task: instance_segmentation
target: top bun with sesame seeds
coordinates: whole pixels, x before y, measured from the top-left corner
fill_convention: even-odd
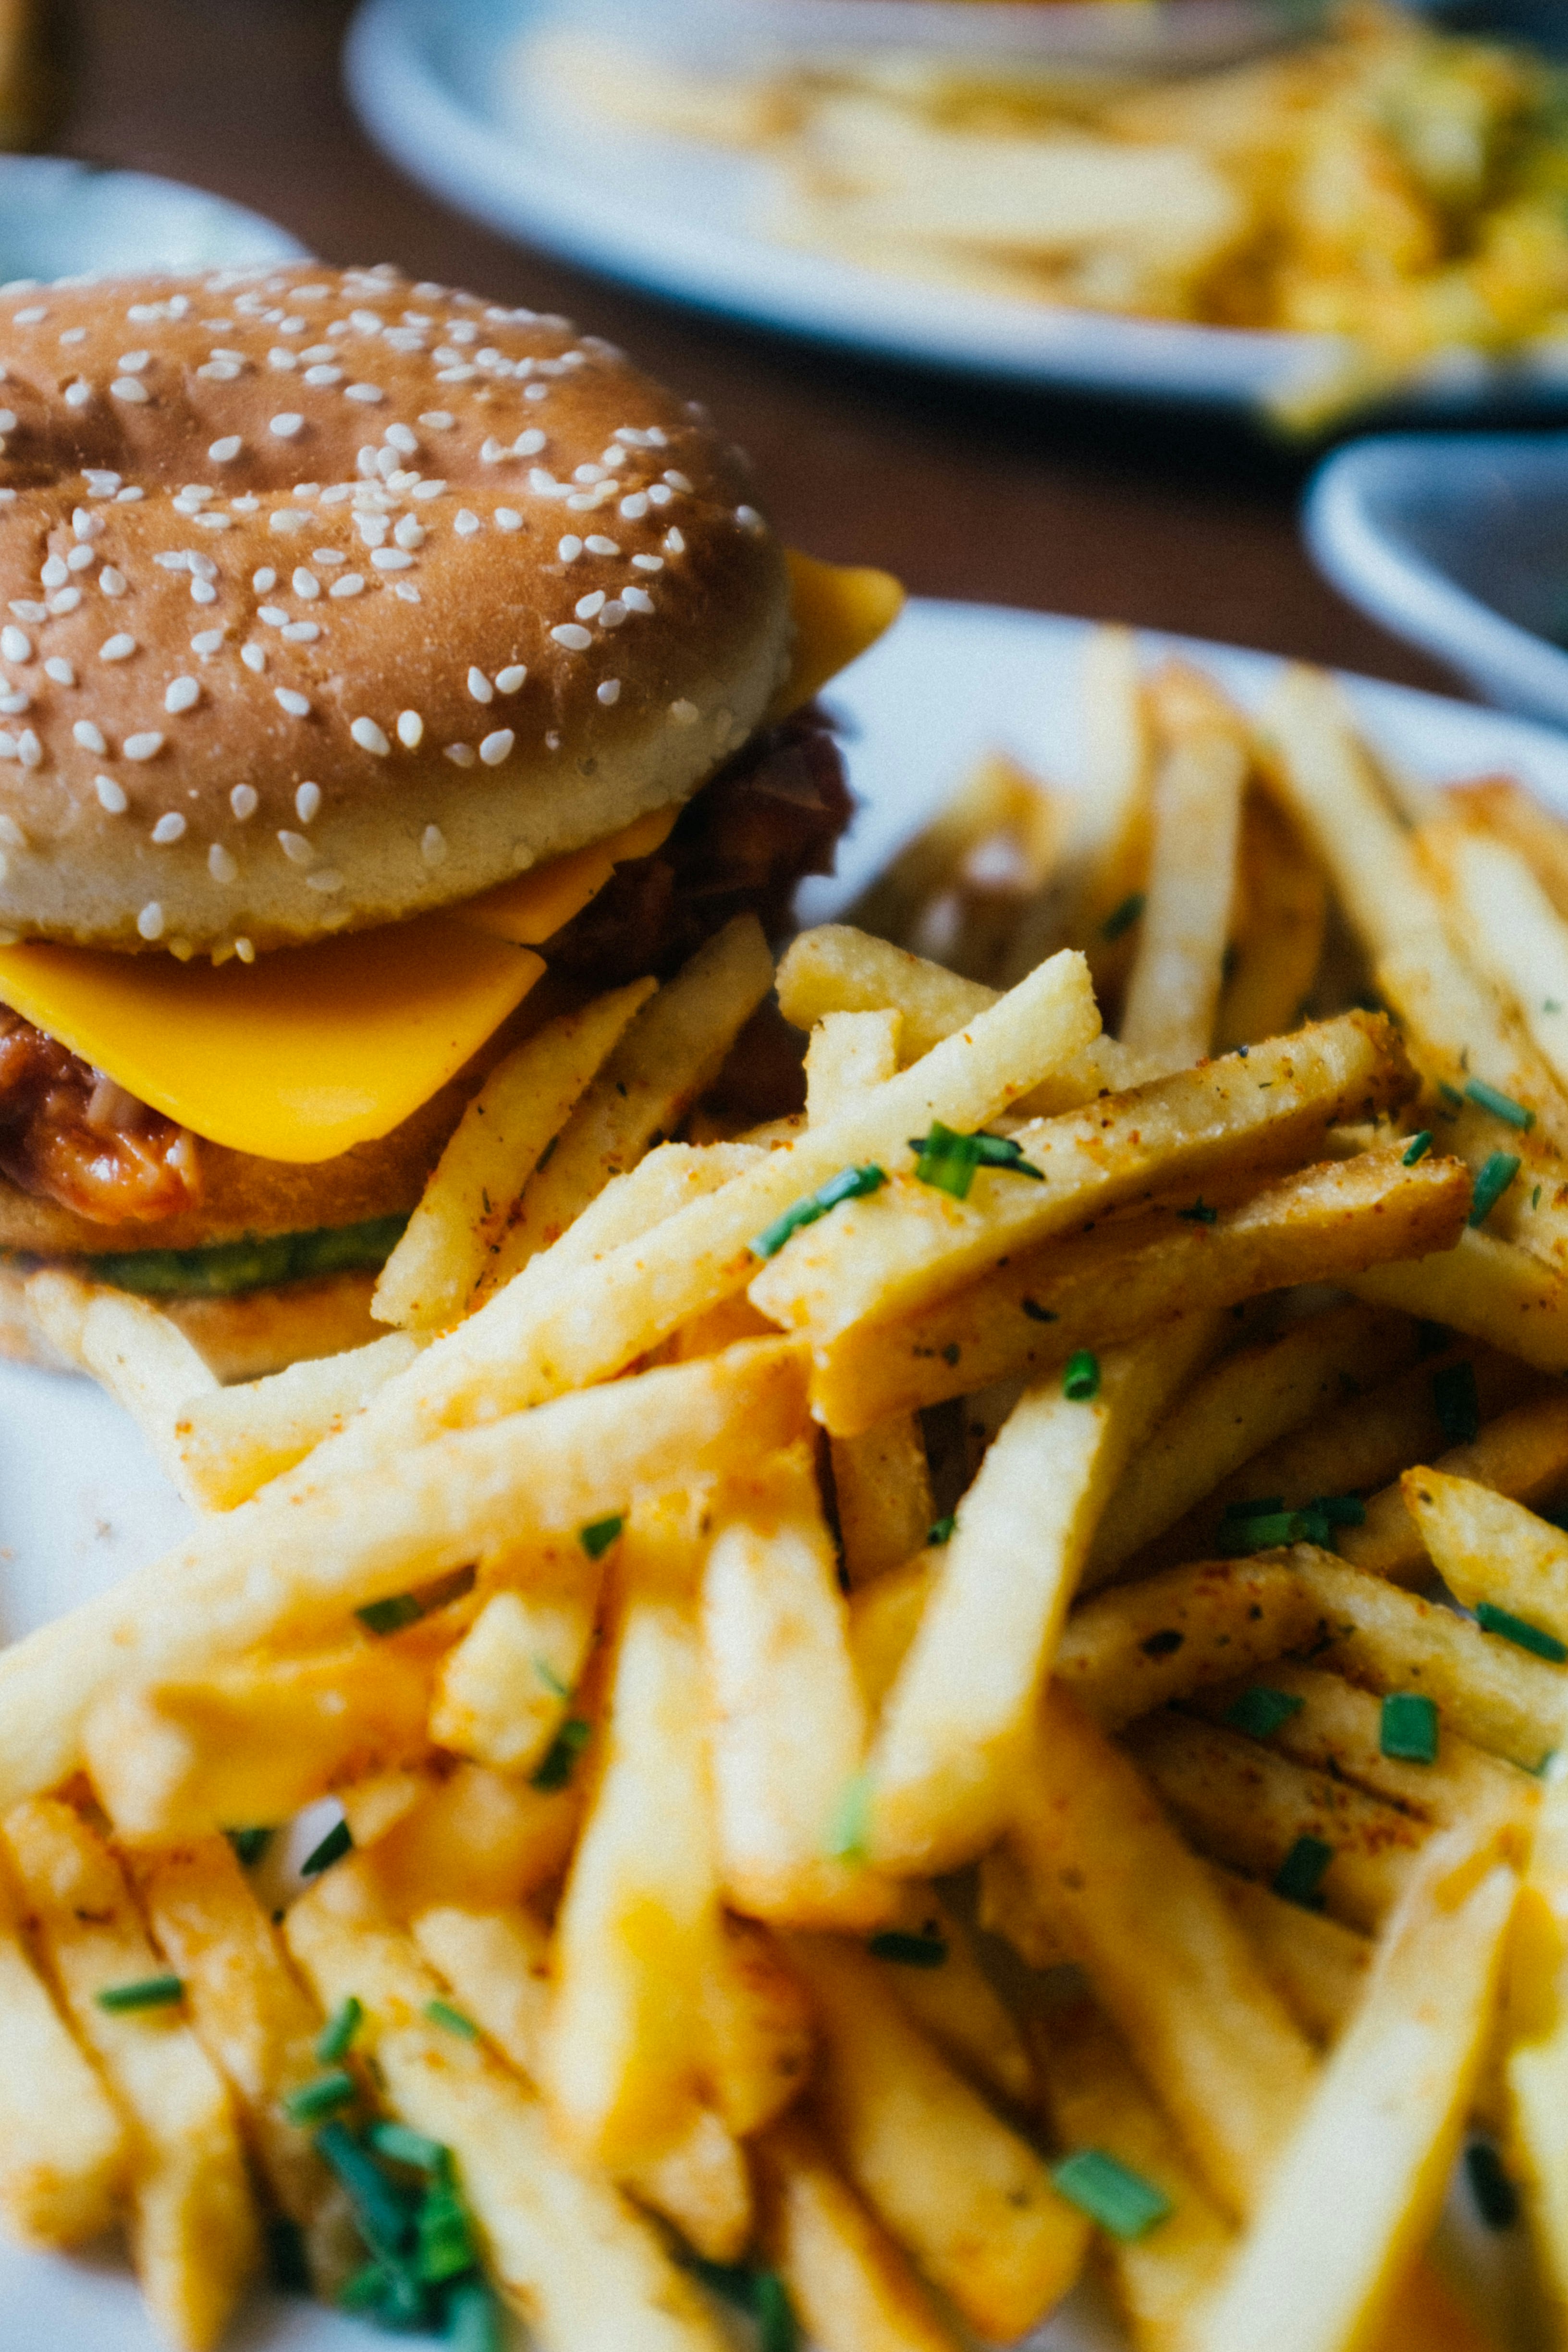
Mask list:
[[[788,666],[792,619],[782,550],[748,499],[744,463],[700,415],[566,322],[375,270],[299,265],[6,290],[0,310],[0,925],[16,937],[224,956],[395,920],[467,897],[691,794],[759,723]]]

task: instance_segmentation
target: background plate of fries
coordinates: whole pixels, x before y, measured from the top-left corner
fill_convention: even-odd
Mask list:
[[[39,1330],[99,1383],[12,1370],[0,1390],[0,2343],[338,2351],[355,2323],[297,2299],[243,2303],[268,2244],[359,2309],[483,2352],[524,2312],[547,2352],[721,2352],[727,2296],[773,2351],[949,2352],[976,2338],[1079,2352],[1544,2352],[1559,2342],[1532,2277],[1568,2300],[1568,745],[1523,721],[1243,652],[1022,614],[918,604],[834,691],[863,806],[843,864],[779,964],[742,918],[666,982],[595,998],[517,1048],[485,1082],[382,1276],[374,1346],[226,1390],[153,1304],[46,1272],[27,1291]],[[739,1131],[710,1082],[770,986],[808,1045],[805,1108]],[[105,2233],[126,2220],[145,2309]]]

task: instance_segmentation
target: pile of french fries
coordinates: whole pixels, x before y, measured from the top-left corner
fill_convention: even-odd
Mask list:
[[[750,73],[685,62],[653,42],[622,47],[601,28],[549,30],[524,44],[518,76],[604,121],[756,154],[768,168],[755,224],[763,236],[875,270],[1000,299],[1127,316],[1349,337],[1347,357],[1280,397],[1281,420],[1305,428],[1416,376],[1438,357],[1560,346],[1568,330],[1568,234],[1561,204],[1568,166],[1557,86],[1549,66],[1525,50],[1443,34],[1405,9],[1358,0],[1311,44],[1217,71],[1142,82],[955,56],[879,50],[760,63]]]
[[[1331,680],[1289,673],[1255,723],[1193,668],[1142,675],[1131,636],[1100,631],[1085,657],[1089,775],[1070,797],[991,761],[838,924],[799,936],[779,965],[742,917],[675,976],[594,999],[517,1047],[472,1101],[379,1284],[375,1345],[226,1390],[153,1304],[41,1272],[32,1303],[58,1348],[125,1402],[198,1516],[178,1551],[0,1654],[0,2220],[26,2244],[68,2248],[121,2220],[150,2312],[172,2347],[213,2346],[261,2266],[393,2328],[427,2326],[486,2352],[510,2307],[550,2352],[718,2352],[718,2294],[752,2311],[766,2352],[932,2352],[1028,2335],[1092,2266],[1147,2352],[1479,2352],[1493,2340],[1431,2248],[1458,2152],[1494,2221],[1522,2201],[1554,2327],[1568,2326],[1568,831],[1504,781],[1426,795],[1379,770]],[[736,1133],[713,1083],[771,990],[806,1044],[805,1108]]]

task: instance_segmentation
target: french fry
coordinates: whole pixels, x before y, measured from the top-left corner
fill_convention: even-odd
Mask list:
[[[1147,893],[1120,1033],[1122,1045],[1161,1066],[1179,1068],[1200,1059],[1210,1048],[1219,1000],[1248,758],[1238,723],[1201,709],[1185,715],[1155,774]]]
[[[1081,1347],[1094,1352],[1194,1307],[1215,1308],[1296,1282],[1356,1279],[1369,1264],[1450,1244],[1462,1224],[1470,1188],[1461,1163],[1427,1160],[1408,1170],[1395,1148],[1271,1181],[1238,1207],[1216,1209],[1213,1225],[1189,1222],[1172,1210],[1153,1210],[1010,1260],[1003,1270],[943,1300],[897,1319],[865,1321],[815,1349],[812,1411],[834,1434],[851,1433],[893,1414],[1016,1377],[1037,1378]]]
[[[100,1696],[185,1674],[294,1630],[342,1622],[345,1613],[536,1531],[568,1533],[622,1508],[637,1488],[723,1466],[741,1446],[768,1448],[795,1439],[805,1422],[802,1368],[791,1346],[767,1341],[559,1401],[542,1414],[459,1433],[297,1500],[266,1498],[208,1525],[166,1559],[126,1579],[107,1596],[0,1654],[0,1803],[56,1786],[77,1764],[84,1719]]]
[[[724,1886],[736,1906],[757,1916],[815,1925],[875,1926],[888,1912],[892,1892],[859,1854],[864,1832],[840,1819],[860,1780],[867,1736],[865,1712],[848,1652],[846,1613],[810,1459],[799,1447],[732,1485],[708,1556],[702,1589],[702,1626],[710,1696],[712,1765]]]
[[[814,1027],[808,1045],[805,1065],[808,1121],[818,1124],[865,1088],[882,1083],[896,1075],[900,1065],[898,1048],[903,1016],[891,1006],[877,1012],[829,1013]]]
[[[206,1509],[226,1510],[235,1507],[341,1429],[386,1380],[407,1369],[418,1353],[420,1341],[400,1331],[341,1354],[299,1362],[262,1381],[195,1393],[179,1409],[174,1424],[174,1439],[189,1498]]]
[[[280,2211],[300,2228],[317,2291],[332,2299],[364,2258],[346,2196],[315,2150],[309,2129],[289,2118],[285,2102],[321,2072],[315,2048],[322,2020],[287,1962],[277,1930],[262,1911],[226,1839],[216,1836],[176,1848],[130,1855],[132,1877],[159,1949],[184,1983],[185,2004],[197,2039],[235,2095],[263,2178]]]
[[[540,1763],[561,1727],[593,1642],[601,1575],[598,1567],[579,1551],[557,1560],[546,1580],[493,1592],[464,1636],[444,1655],[437,1673],[429,1721],[430,1738],[444,1748],[504,1772],[527,1774]]]
[[[1140,2352],[1181,2352],[1198,2336],[1187,2333],[1232,2256],[1236,2233],[1138,2075],[1110,2022],[1087,2001],[1034,2021],[1034,2044],[1058,2140],[1069,2151],[1091,2147],[1110,2155],[1167,2199],[1171,2210],[1145,2232],[1130,2240],[1105,2236],[1102,2246],[1121,2306]]]
[[[128,1886],[111,1853],[70,1808],[58,1800],[37,1799],[6,1814],[3,1836],[50,1974],[78,2036],[89,2048],[132,2125],[132,2247],[142,2291],[159,2330],[182,2352],[207,2352],[218,2340],[258,2263],[259,2234],[241,2147],[225,2086],[175,2004],[116,2012],[100,2005],[100,1994],[163,1978],[166,1969],[138,1919]]]
[[[1087,841],[1072,844],[1082,870],[1067,936],[1089,956],[1098,994],[1106,1002],[1120,999],[1137,945],[1135,903],[1147,880],[1151,826],[1150,790],[1153,766],[1152,726],[1141,675],[1136,638],[1126,628],[1100,628],[1087,641],[1083,667],[1084,767],[1081,794],[1082,824],[1093,829]],[[1026,929],[1020,949],[1029,946]]]
[[[947,2056],[973,2081],[1003,2102],[1021,2111],[1030,2105],[1036,2084],[1033,2064],[1018,2025],[981,1967],[966,1927],[933,1892],[911,1885],[910,1906],[901,1924],[909,1944],[873,1940],[873,1954],[888,1989]],[[935,1966],[921,1946],[931,1947],[941,1957]]]
[[[1251,1456],[1354,1390],[1403,1371],[1418,1354],[1418,1333],[1407,1318],[1351,1304],[1309,1317],[1274,1338],[1228,1354],[1203,1374],[1128,1465],[1098,1528],[1085,1579],[1093,1584],[1176,1521]]]
[[[756,2219],[748,2158],[736,2139],[711,2107],[691,2108],[685,2127],[657,2155],[620,2175],[621,2184],[637,2201],[668,2222],[703,2260],[724,2265],[742,2263],[754,2235]]]
[[[1568,915],[1568,843],[1559,818],[1514,781],[1499,777],[1449,789],[1441,798],[1444,813],[1515,849],[1524,858],[1552,907],[1561,915]]]
[[[1468,1478],[1529,1506],[1551,1498],[1568,1483],[1568,1399],[1551,1390],[1486,1422],[1473,1443],[1459,1445],[1439,1455],[1433,1467],[1450,1475]],[[1398,1480],[1369,1498],[1363,1525],[1342,1530],[1337,1547],[1350,1564],[1403,1585],[1426,1580],[1430,1563],[1418,1529],[1407,1508]]]
[[[941,1556],[913,1643],[886,1698],[868,1767],[868,1850],[875,1862],[902,1874],[940,1872],[972,1859],[998,1835],[1006,1819],[1010,1784],[1027,1748],[1032,1713],[1101,1508],[1122,1467],[1215,1338],[1213,1323],[1200,1314],[1173,1324],[1159,1341],[1104,1357],[1093,1400],[1075,1400],[1055,1381],[1026,1391],[989,1450]]]
[[[818,2138],[804,2120],[793,2116],[772,2126],[757,2144],[756,2159],[762,2191],[763,2249],[784,2280],[792,2307],[810,2339],[825,2352],[956,2352],[957,2340],[940,2317],[902,2253],[831,2163]]]
[[[1318,1605],[1289,1565],[1275,1556],[1245,1560],[1200,1562],[1098,1594],[1072,1612],[1063,1630],[1051,1671],[1103,1730],[1112,1731],[1155,1709],[1272,1660],[1311,1638]]]
[[[48,1342],[68,1360],[91,1374],[135,1419],[165,1475],[185,1500],[201,1505],[199,1485],[188,1475],[177,1428],[187,1403],[216,1391],[219,1383],[195,1348],[174,1322],[149,1301],[53,1268],[31,1276],[26,1292],[28,1307]]]
[[[850,1595],[848,1635],[852,1658],[869,1717],[876,1718],[911,1645],[940,1563],[940,1547],[923,1550],[900,1569],[884,1573]]]
[[[430,1663],[363,1640],[298,1658],[242,1661],[191,1678],[126,1689],[95,1705],[82,1728],[82,1755],[94,1786],[120,1836],[131,1842],[165,1841],[215,1833],[226,1823],[278,1823],[342,1782],[417,1762],[428,1750]]]
[[[738,2138],[751,2138],[793,2103],[808,2077],[813,2052],[813,2031],[807,1997],[773,1937],[758,1923],[725,1914],[703,1977],[705,2089],[726,2125]]]
[[[461,1902],[493,1907],[522,1901],[558,1874],[571,1851],[582,1813],[581,1792],[572,1785],[545,1790],[472,1763],[461,1763],[385,1832],[365,1858],[380,1899],[398,1917],[415,1917],[436,1906]]]
[[[1506,2016],[1510,2042],[1505,2062],[1511,2142],[1521,2160],[1534,2243],[1546,2291],[1559,2328],[1568,2320],[1568,1777],[1557,1771],[1544,1790],[1532,1853],[1515,1916],[1509,1951]]]
[[[1436,1570],[1462,1606],[1471,1610],[1487,1603],[1555,1638],[1561,1656],[1563,1637],[1568,1631],[1568,1536],[1520,1504],[1471,1481],[1422,1466],[1406,1471],[1402,1481],[1406,1507],[1419,1530]]]
[[[1321,2047],[1335,2040],[1354,2012],[1363,1993],[1373,1949],[1371,1939],[1340,1921],[1275,1895],[1269,1887],[1216,1866],[1212,1873],[1215,1885],[1245,1930],[1263,1970],[1299,2024]]]
[[[1005,757],[994,754],[984,756],[934,817],[906,843],[848,909],[847,921],[860,929],[890,941],[909,937],[928,902],[950,886],[970,851],[989,837],[1016,828],[1026,835],[1043,832],[1043,793],[1036,783]]]
[[[422,1962],[410,1937],[385,1920],[359,1866],[348,1862],[330,1872],[289,1911],[285,1932],[289,1949],[327,2011],[352,1995],[364,2006],[363,2043],[381,2069],[390,2105],[402,2120],[452,2150],[465,2199],[477,2224],[489,2270],[506,2300],[535,2330],[547,2352],[721,2352],[722,2338],[691,2284],[666,2254],[654,2231],[608,2183],[569,2167],[556,2147],[542,2103],[480,2042],[455,2033],[426,2013],[443,1986]]]
[[[479,1297],[490,1297],[561,1235],[614,1177],[626,1171],[679,1125],[689,1107],[712,1081],[739,1033],[773,984],[773,961],[754,915],[736,917],[637,1012],[559,1133],[544,1165],[537,1166],[485,1269]]]
[[[979,2100],[887,1993],[874,1963],[845,1944],[823,1938],[792,1937],[786,1948],[808,1982],[828,2062],[819,2072],[816,2100],[829,2142],[854,2185],[972,2328],[988,2337],[1010,2340],[1042,2320],[1071,2285],[1085,2257],[1089,2225],[1054,2189],[1037,2155]]]
[[[1230,2273],[1203,2317],[1205,2352],[1253,2352],[1264,2341],[1276,2352],[1326,2352],[1373,2336],[1436,2217],[1484,2047],[1516,1885],[1513,1871],[1489,1861],[1484,1838],[1459,1829],[1434,1846],[1391,1922],[1361,2008],[1326,2063],[1318,2090],[1271,2180]]]
[[[899,1053],[906,1067],[978,1018],[998,1000],[994,991],[850,925],[828,925],[801,933],[791,944],[778,968],[775,985],[784,1019],[808,1033],[834,1013],[896,1011],[900,1013]]]
[[[464,1113],[378,1281],[372,1307],[378,1320],[413,1330],[438,1329],[464,1314],[505,1230],[508,1213],[595,1076],[657,984],[647,978],[600,997],[578,1012],[563,1015],[516,1048],[495,1066]]]
[[[1176,2126],[1214,2193],[1231,2214],[1246,2212],[1288,2138],[1313,2078],[1313,2056],[1202,1862],[1187,1849],[1138,1769],[1098,1732],[1076,1703],[1053,1685],[1041,1716],[1036,1756],[1020,1783],[1008,1842],[1032,1888],[1089,1976],[1095,1998],[1117,2025],[1139,2069]]]
[[[1468,957],[1505,997],[1561,1086],[1568,1083],[1568,1039],[1563,1035],[1563,1016],[1551,1011],[1568,986],[1568,929],[1521,851],[1479,831],[1458,824],[1437,822],[1422,829],[1423,849],[1447,887],[1448,908]]]
[[[356,1847],[366,1849],[381,1840],[429,1796],[438,1778],[431,1766],[384,1772],[344,1786],[336,1792],[345,1822]]]
[[[0,1862],[0,2224],[13,2241],[38,2248],[64,2248],[92,2239],[112,2226],[127,2179],[130,2152],[126,2123],[54,2004],[27,1952],[9,1866]]]
[[[1015,1139],[1042,1181],[1025,1181],[1006,1171],[978,1171],[963,1201],[907,1172],[907,1147],[893,1159],[893,1181],[876,1194],[845,1205],[796,1236],[749,1286],[752,1299],[780,1324],[810,1329],[819,1342],[864,1319],[903,1314],[1111,1210],[1230,1178],[1244,1183],[1300,1161],[1332,1122],[1399,1099],[1409,1084],[1395,1039],[1382,1020],[1358,1013],[1260,1047],[1245,1061],[1237,1056],[1138,1087],[1083,1111],[1023,1126]]]
[[[1321,959],[1328,918],[1327,879],[1287,814],[1262,792],[1253,790],[1244,800],[1230,948],[1215,1028],[1215,1049],[1222,1053],[1279,1034],[1299,1023]]]
[[[1190,1838],[1208,1854],[1271,1882],[1302,1837],[1330,1849],[1330,1858],[1315,1886],[1332,1916],[1368,1932],[1375,1931],[1406,1886],[1427,1831],[1393,1807],[1326,1774],[1310,1773],[1268,1747],[1226,1729],[1162,1714],[1143,1718],[1129,1734],[1128,1749]]]
[[[1310,1652],[1316,1663],[1384,1692],[1415,1691],[1433,1697],[1444,1723],[1487,1752],[1534,1772],[1568,1734],[1568,1669],[1544,1662],[1441,1608],[1349,1567],[1310,1546],[1300,1544],[1288,1555],[1319,1605],[1320,1622]]]

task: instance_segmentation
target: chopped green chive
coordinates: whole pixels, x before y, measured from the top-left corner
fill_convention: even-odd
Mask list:
[[[1531,1210],[1539,1210],[1542,1187],[1538,1183],[1532,1188],[1531,1198]]]
[[[886,1171],[873,1162],[842,1170],[813,1193],[786,1210],[748,1244],[752,1255],[766,1261],[777,1254],[796,1231],[820,1220],[846,1200],[868,1196],[888,1182]]]
[[[1433,1404],[1439,1426],[1449,1446],[1473,1443],[1479,1434],[1480,1421],[1479,1398],[1473,1364],[1466,1359],[1433,1372],[1431,1383]]]
[[[1462,1092],[1447,1081],[1439,1081],[1437,1090],[1442,1098],[1456,1110],[1462,1108],[1465,1098]]]
[[[265,1826],[226,1831],[226,1834],[232,1848],[242,1867],[248,1868],[260,1859],[270,1841],[272,1831]]]
[[[1074,2152],[1051,2168],[1051,2180],[1059,2193],[1120,2241],[1135,2242],[1173,2211],[1172,2201],[1162,2190],[1104,2150],[1089,2147]]]
[[[1010,1139],[989,1137],[980,1133],[962,1133],[934,1119],[925,1138],[909,1138],[909,1148],[918,1156],[914,1175],[919,1181],[962,1200],[967,1197],[976,1169],[983,1165],[999,1166],[1038,1178],[1042,1172],[1023,1161],[1021,1148]]]
[[[352,2046],[363,2018],[363,2005],[355,1996],[350,1995],[338,2006],[318,2037],[315,2045],[315,2055],[323,2064],[331,2065],[341,2061]]]
[[[481,2278],[466,2279],[455,2285],[447,2296],[445,2340],[450,2352],[503,2352],[504,2338],[500,2307],[488,2284]]]
[[[428,2191],[420,2210],[417,2225],[416,2271],[420,2279],[428,2284],[439,2284],[474,2268],[476,2254],[466,2210],[457,2190],[445,2182]]]
[[[471,1567],[464,1567],[414,1591],[394,1595],[361,1607],[354,1613],[370,1633],[384,1637],[416,1623],[470,1589],[475,1575]]]
[[[365,2135],[367,2144],[381,2157],[432,2176],[445,2178],[449,2170],[450,2154],[443,2145],[396,2121],[377,2121],[371,2124]]]
[[[1181,1220],[1208,1226],[1215,1224],[1219,1213],[1217,1208],[1205,1203],[1200,1195],[1192,1207],[1176,1213]]]
[[[1042,1324],[1050,1324],[1060,1318],[1056,1312],[1044,1307],[1033,1299],[1026,1297],[1020,1302],[1023,1313],[1030,1319]]]
[[[1216,1538],[1216,1549],[1222,1557],[1235,1558],[1299,1541],[1312,1543],[1321,1549],[1333,1549],[1336,1527],[1363,1524],[1366,1506],[1355,1496],[1322,1496],[1300,1510],[1285,1511],[1279,1497],[1226,1506]]]
[[[1391,1759],[1429,1765],[1436,1764],[1438,1751],[1438,1712],[1436,1703],[1425,1694],[1399,1693],[1385,1696],[1382,1703],[1380,1721],[1380,1745],[1382,1755]]]
[[[1289,1718],[1300,1711],[1305,1702],[1299,1695],[1283,1692],[1269,1686],[1258,1685],[1242,1692],[1223,1717],[1226,1725],[1260,1740],[1271,1738]]]
[[[925,1932],[912,1933],[893,1929],[880,1931],[870,1937],[867,1948],[873,1957],[903,1966],[930,1970],[944,1965],[949,1956],[949,1947],[940,1932],[933,1928]]]
[[[572,1780],[578,1757],[592,1737],[592,1725],[583,1718],[570,1717],[563,1721],[544,1757],[530,1778],[531,1786],[542,1791],[553,1792],[566,1788]]]
[[[1483,1631],[1503,1639],[1551,1663],[1562,1664],[1568,1660],[1568,1646],[1552,1633],[1489,1602],[1482,1601],[1477,1607],[1475,1613],[1477,1622]]]
[[[286,2118],[297,2125],[318,2122],[353,2102],[359,2091],[353,2075],[345,2069],[338,2068],[287,2095],[282,2103]]]
[[[305,1877],[312,1877],[320,1874],[352,1851],[353,1843],[352,1832],[346,1819],[336,1823],[300,1865],[300,1874]]]
[[[1293,1511],[1275,1511],[1222,1523],[1216,1540],[1216,1549],[1222,1557],[1234,1558],[1287,1545],[1300,1539],[1300,1514]]]
[[[590,1560],[598,1561],[618,1538],[624,1528],[625,1518],[623,1514],[613,1514],[580,1528],[578,1536],[580,1546]]]
[[[1321,1909],[1323,1903],[1320,1884],[1334,1858],[1334,1849],[1321,1839],[1306,1833],[1296,1840],[1281,1864],[1272,1882],[1273,1892],[1307,1909]]]
[[[359,2231],[373,2252],[388,2263],[395,2259],[410,2236],[411,2212],[404,2196],[342,2121],[334,2118],[323,2125],[314,2137],[314,2147],[347,2191]]]
[[[1408,1168],[1418,1164],[1431,1150],[1433,1139],[1432,1130],[1421,1130],[1413,1137],[1407,1148],[1402,1156],[1402,1165]]]
[[[933,1522],[928,1529],[927,1541],[928,1546],[942,1547],[950,1542],[954,1532],[956,1524],[956,1514],[951,1514]]]
[[[1518,1174],[1521,1162],[1517,1155],[1495,1151],[1489,1156],[1474,1181],[1471,1208],[1467,1222],[1471,1229],[1480,1226]]]
[[[1100,1368],[1097,1356],[1086,1348],[1073,1351],[1068,1360],[1063,1374],[1063,1394],[1069,1402],[1091,1401],[1098,1395],[1100,1384]]]
[[[742,2311],[749,2312],[752,2309],[753,2293],[753,2273],[743,2265],[721,2263],[698,2256],[690,2256],[688,2265],[705,2286],[722,2299]]]
[[[462,2012],[443,2000],[437,1999],[426,2003],[423,2013],[427,2020],[459,2037],[470,2042],[478,2041],[479,2027]]]
[[[865,1860],[869,1825],[871,1786],[869,1774],[862,1771],[847,1782],[841,1792],[829,1827],[826,1850],[829,1857]]]
[[[121,2013],[177,2004],[184,1999],[184,1980],[175,1974],[162,1974],[142,1979],[100,1990],[95,1996],[97,2005],[110,2013]]]
[[[1465,1097],[1472,1103],[1519,1131],[1527,1132],[1534,1126],[1536,1116],[1534,1112],[1480,1079],[1472,1077],[1468,1081],[1464,1090]]]
[[[785,2287],[778,2273],[769,2271],[756,2274],[752,2307],[757,2323],[759,2352],[795,2352],[799,2340],[798,2324]]]
[[[536,1654],[532,1662],[536,1675],[541,1682],[552,1696],[564,1702],[572,1696],[568,1685],[562,1681],[547,1660]]]
[[[270,2283],[281,2294],[308,2295],[311,2291],[311,2282],[303,2232],[297,2222],[285,2215],[274,2214],[266,2222],[267,2269]]]
[[[1509,2229],[1517,2221],[1520,2209],[1519,2194],[1490,2143],[1473,2139],[1465,2149],[1465,2171],[1478,2210],[1487,2225],[1497,2231]]]
[[[1146,908],[1146,893],[1135,892],[1129,895],[1103,920],[1100,926],[1100,936],[1108,941],[1115,940],[1139,920]]]

